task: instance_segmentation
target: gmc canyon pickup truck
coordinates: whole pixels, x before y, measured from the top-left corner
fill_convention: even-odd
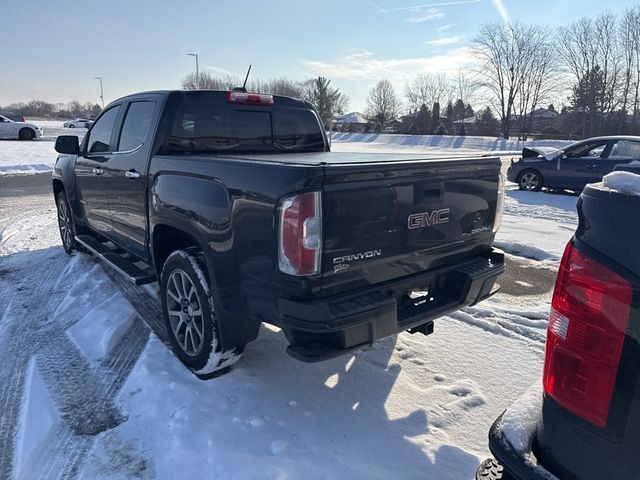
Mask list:
[[[59,136],[55,144],[59,155],[53,171],[53,190],[57,204],[60,233],[65,251],[88,250],[138,285],[158,280],[165,321],[176,356],[197,375],[206,376],[238,361],[247,343],[256,338],[262,321],[280,327],[290,342],[286,352],[298,359],[313,363],[371,345],[377,340],[403,331],[432,333],[434,318],[489,297],[494,291],[495,280],[504,270],[504,254],[491,246],[501,218],[503,186],[499,158],[429,158],[423,155],[333,153],[316,111],[310,103],[287,97],[234,91],[164,91],[135,94],[108,104],[79,145],[77,136]]]

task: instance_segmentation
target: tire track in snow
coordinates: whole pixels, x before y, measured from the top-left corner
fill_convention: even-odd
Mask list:
[[[0,341],[0,361],[4,365],[0,375],[0,406],[3,410],[0,426],[0,478],[10,478],[15,469],[14,460],[19,422],[27,376],[25,369],[32,357],[36,357],[36,365],[54,402],[58,408],[61,418],[35,449],[19,478],[75,478],[81,470],[82,463],[93,446],[97,434],[116,425],[125,419],[114,402],[148,341],[149,329],[137,316],[117,344],[98,367],[92,367],[78,347],[67,335],[66,331],[97,306],[91,300],[98,298],[98,305],[117,294],[117,290],[108,279],[95,283],[86,291],[91,276],[103,276],[99,266],[93,273],[78,255],[70,260],[60,249],[53,252],[39,252],[13,259],[19,267],[12,269],[11,279],[0,277],[0,287],[11,290],[11,302],[6,307],[0,327],[3,331]],[[82,295],[90,298],[74,298],[73,292],[76,284],[81,284]],[[16,283],[13,278],[22,278]],[[84,268],[85,278],[81,275]]]
[[[536,349],[543,350],[545,344],[548,313],[548,308],[540,308],[536,310],[529,311],[518,309],[514,309],[500,301],[493,299],[476,306],[465,308],[448,315],[448,318],[477,327],[491,333],[523,341]]]
[[[80,434],[66,424],[59,424],[54,433],[56,441],[52,442],[47,439],[43,441],[33,455],[34,461],[24,478],[52,479],[75,478],[81,470],[82,463],[94,446],[97,436],[92,434],[86,435]],[[120,340],[102,362],[98,370],[94,375],[99,380],[99,388],[105,402],[113,402],[119,393],[145,347],[149,337],[149,329],[138,316],[134,315],[129,327]]]
[[[0,406],[2,413],[0,420],[0,444],[2,448],[0,452],[0,478],[10,478],[13,467],[13,456],[15,450],[19,416],[21,407],[21,400],[24,394],[28,361],[29,340],[37,330],[37,320],[41,317],[37,314],[35,323],[28,315],[32,308],[37,308],[35,304],[39,295],[45,293],[48,287],[59,278],[61,261],[55,259],[42,259],[41,264],[47,268],[35,281],[32,293],[24,289],[25,276],[20,276],[17,269],[13,278],[23,278],[15,288],[9,283],[8,290],[14,289],[12,301],[4,312],[3,321],[0,325],[3,335],[0,336],[0,362],[2,366],[0,373]],[[31,335],[24,335],[25,325]],[[5,278],[0,280],[4,283],[10,280]],[[35,279],[28,279],[29,283]]]

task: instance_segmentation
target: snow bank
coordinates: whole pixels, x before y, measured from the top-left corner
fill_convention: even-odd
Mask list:
[[[459,152],[473,152],[511,154],[519,154],[523,147],[545,147],[558,149],[566,146],[573,142],[561,140],[551,140],[521,141],[500,139],[493,137],[417,135],[373,134],[349,133],[333,133],[332,138],[332,150],[339,151],[369,151],[373,149],[380,151],[390,151],[399,149],[408,150],[429,150],[444,151],[455,150]]]
[[[629,195],[636,195],[640,196],[640,175],[623,171],[616,171],[604,176],[602,183],[604,187],[610,190]]]

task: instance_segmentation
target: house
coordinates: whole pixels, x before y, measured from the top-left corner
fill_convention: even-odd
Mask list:
[[[333,129],[335,131],[345,132],[362,133],[365,131],[369,122],[368,121],[364,114],[357,112],[353,112],[342,115],[338,115],[334,116]]]

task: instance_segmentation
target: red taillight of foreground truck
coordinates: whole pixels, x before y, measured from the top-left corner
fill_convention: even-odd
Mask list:
[[[549,321],[543,382],[545,393],[570,412],[599,427],[605,427],[608,416],[627,328],[633,291],[631,284],[619,275],[577,249],[571,242],[565,250],[558,274]]]

